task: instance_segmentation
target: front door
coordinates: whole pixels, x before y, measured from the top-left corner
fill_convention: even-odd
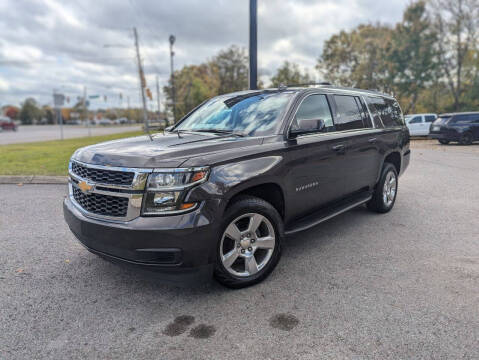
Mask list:
[[[286,145],[285,161],[288,171],[285,175],[285,180],[289,206],[288,213],[293,214],[298,218],[341,196],[344,181],[348,177],[346,163],[346,152],[349,145],[348,141],[343,134],[335,132],[331,109],[327,96],[322,94],[312,94],[305,97],[300,104],[293,119],[291,126],[294,127],[298,120],[305,119],[320,119],[324,121],[325,127],[322,131],[298,136],[287,140]]]

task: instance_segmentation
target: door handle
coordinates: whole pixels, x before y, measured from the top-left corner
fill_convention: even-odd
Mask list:
[[[333,145],[332,150],[339,152],[344,151],[345,147],[345,145],[343,144],[339,144],[334,146]]]
[[[376,143],[377,142],[377,138],[371,138],[367,140],[369,141],[367,142],[372,143]]]

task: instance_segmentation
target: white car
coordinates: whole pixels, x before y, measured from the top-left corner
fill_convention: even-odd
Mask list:
[[[425,136],[429,135],[430,127],[431,123],[437,119],[437,114],[430,113],[426,114],[410,114],[405,116],[405,121],[408,128],[411,136]]]

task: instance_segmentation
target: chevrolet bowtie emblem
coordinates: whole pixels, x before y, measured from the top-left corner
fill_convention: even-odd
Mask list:
[[[80,181],[78,184],[78,186],[83,193],[87,194],[89,193],[93,190],[94,186],[89,184],[85,181]]]

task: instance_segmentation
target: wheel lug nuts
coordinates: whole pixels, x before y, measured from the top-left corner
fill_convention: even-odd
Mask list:
[[[256,241],[253,239],[250,241],[253,243]]]
[[[243,253],[244,255],[245,251],[244,249],[243,249],[241,249],[241,253]]]

